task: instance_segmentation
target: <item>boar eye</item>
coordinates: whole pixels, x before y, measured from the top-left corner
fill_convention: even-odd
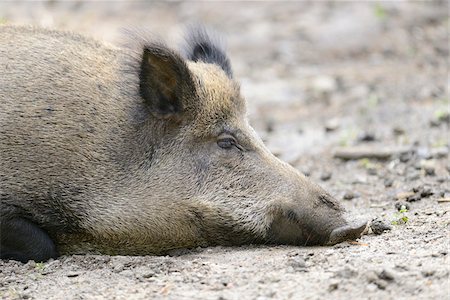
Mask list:
[[[236,146],[237,145],[236,140],[232,137],[223,137],[218,139],[217,144],[220,148],[226,149],[230,149]]]

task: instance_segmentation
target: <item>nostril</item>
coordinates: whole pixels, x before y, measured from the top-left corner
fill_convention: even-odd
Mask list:
[[[368,224],[369,223],[365,221],[358,223],[349,225],[345,225],[335,229],[331,232],[327,245],[333,245],[342,242],[346,240],[350,240],[358,238],[366,231]]]

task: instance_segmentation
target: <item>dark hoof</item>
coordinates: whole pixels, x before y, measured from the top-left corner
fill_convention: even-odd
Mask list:
[[[2,220],[0,224],[0,235],[1,239],[0,244],[0,258],[15,260],[25,263],[31,260],[39,262],[48,260],[48,259],[57,257],[57,251],[54,243],[45,231],[35,224],[24,218],[11,218],[13,219]]]

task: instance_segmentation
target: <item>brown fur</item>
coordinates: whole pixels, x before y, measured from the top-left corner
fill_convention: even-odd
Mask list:
[[[134,254],[163,253],[172,248],[264,242],[303,244],[327,243],[331,230],[346,224],[342,216],[343,209],[324,191],[293,168],[274,157],[265,147],[247,121],[244,102],[239,92],[239,86],[220,66],[210,63],[186,61],[176,53],[159,43],[157,52],[151,44],[146,46],[156,59],[149,68],[157,77],[149,77],[149,86],[158,86],[166,101],[176,101],[173,111],[161,111],[157,103],[147,103],[139,91],[143,42],[134,51],[102,44],[75,34],[27,27],[1,26],[0,31],[0,175],[1,217],[25,216],[47,231],[55,241],[61,253],[84,253],[90,251],[114,254]],[[220,149],[216,141],[224,136],[233,135],[242,149]],[[157,59],[161,52],[174,62],[173,66]],[[158,89],[147,90],[151,98]]]

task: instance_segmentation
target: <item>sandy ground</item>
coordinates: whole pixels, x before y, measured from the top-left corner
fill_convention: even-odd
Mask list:
[[[392,229],[379,235],[371,232],[356,242],[347,242],[329,247],[252,246],[229,248],[221,247],[175,251],[170,256],[121,257],[99,256],[69,256],[43,263],[0,262],[0,298],[7,299],[349,299],[449,299],[449,222],[450,198],[448,55],[449,36],[448,1],[339,3],[236,2],[156,3],[127,1],[90,3],[49,1],[44,3],[0,2],[0,22],[30,24],[77,31],[113,43],[120,42],[120,27],[146,27],[175,45],[185,23],[203,22],[225,33],[236,77],[241,79],[243,93],[248,100],[251,122],[273,152],[305,173],[338,197],[349,211],[358,217],[377,218]],[[333,156],[343,148],[355,151],[369,148],[368,158],[342,160]],[[385,159],[377,160],[369,157],[387,152]]]

